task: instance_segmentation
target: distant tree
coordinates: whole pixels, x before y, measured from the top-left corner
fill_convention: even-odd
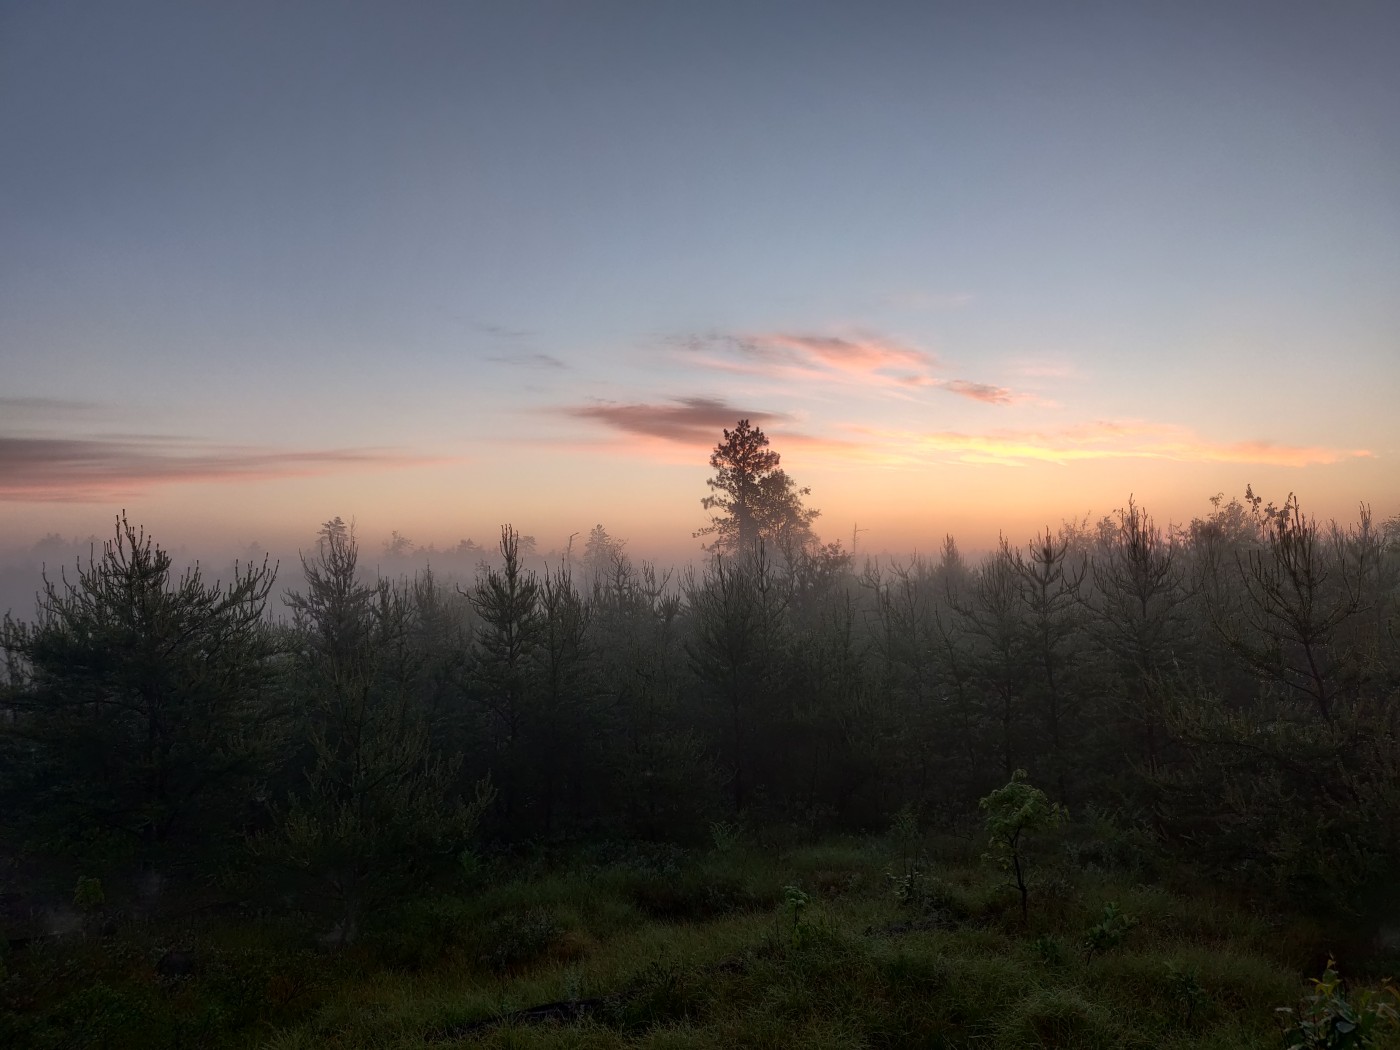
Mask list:
[[[690,710],[682,703],[688,676],[682,638],[686,625],[681,599],[668,574],[659,574],[652,565],[634,566],[625,553],[618,556],[605,575],[594,577],[589,601],[599,706],[606,720],[599,742],[605,747],[609,766],[615,771],[610,786],[616,792],[611,811],[633,832],[651,839],[695,833],[709,809],[716,784],[716,773]]]
[[[717,474],[706,482],[713,494],[702,499],[702,507],[711,512],[710,524],[693,534],[697,537],[713,537],[706,550],[727,554],[753,554],[761,544],[774,549],[791,550],[805,546],[812,538],[811,525],[821,512],[804,507],[802,497],[810,494],[810,488],[798,488],[780,465],[780,454],[772,450],[762,430],[741,419],[734,430],[723,429],[723,439],[711,454],[710,464]]]
[[[1217,614],[1214,621],[1229,646],[1249,664],[1257,675],[1275,682],[1281,690],[1313,708],[1319,718],[1331,722],[1336,702],[1355,687],[1354,664],[1359,657],[1352,647],[1343,644],[1342,626],[1360,611],[1364,583],[1377,553],[1373,543],[1362,547],[1358,558],[1339,557],[1343,549],[1328,550],[1316,520],[1304,516],[1291,493],[1282,508],[1269,514],[1264,532],[1266,547],[1236,561],[1248,601],[1239,619]]]
[[[1076,703],[1072,654],[1075,639],[1081,628],[1080,590],[1087,572],[1087,561],[1071,556],[1069,537],[1056,538],[1047,527],[1044,534],[1031,539],[1024,556],[1020,550],[1013,551],[1013,564],[1020,581],[1020,594],[1025,613],[1023,628],[1026,634],[1023,649],[1031,672],[1028,676],[1029,698],[1038,709],[1059,796],[1066,799],[1067,734],[1072,728],[1072,717]]]
[[[711,560],[700,579],[691,574],[683,587],[692,618],[692,636],[686,647],[694,674],[717,707],[721,724],[722,749],[732,772],[733,815],[741,817],[756,791],[757,766],[763,757],[759,743],[765,723],[770,722],[785,680],[786,602],[763,550],[751,558]]]
[[[419,699],[419,654],[413,644],[415,607],[410,591],[382,579],[373,587],[357,579],[358,548],[351,529],[326,529],[314,558],[302,558],[308,588],[287,598],[296,620],[301,691],[306,700],[305,725],[312,756],[302,789],[294,792],[276,828],[253,841],[255,853],[280,861],[305,878],[316,900],[334,907],[337,937],[343,942],[353,939],[366,912],[406,887],[411,888],[464,849],[492,793],[485,781],[468,802],[456,791],[456,762],[436,753]]]
[[[0,801],[0,806],[53,849],[62,846],[90,854],[95,847],[154,863],[189,854],[191,845],[219,843],[229,822],[238,823],[259,779],[265,776],[281,736],[283,710],[273,667],[276,646],[263,614],[276,567],[248,564],[226,585],[206,583],[197,565],[176,579],[170,555],[121,515],[114,536],[72,579],[45,577],[34,623],[20,623],[7,616],[0,630],[0,645],[8,669],[10,718],[0,732],[21,744],[5,772],[19,795]]]
[[[1025,611],[1021,596],[1021,581],[1016,564],[1015,554],[1003,537],[997,550],[991,553],[976,570],[964,595],[952,603],[959,635],[970,644],[966,651],[971,686],[982,695],[1008,780],[1017,766],[1019,721],[1027,685]]]
[[[589,607],[574,587],[569,570],[562,568],[546,573],[540,580],[537,605],[539,630],[534,653],[537,700],[529,728],[533,753],[545,759],[537,762],[536,795],[546,833],[554,831],[559,809],[565,801],[572,801],[577,811],[581,787],[591,778],[585,775],[589,749],[579,745],[597,735],[589,731],[587,701],[589,696],[588,671],[592,658],[586,640],[590,617]]]
[[[1180,546],[1162,533],[1150,516],[1130,498],[1126,509],[1120,509],[1102,533],[1092,560],[1093,592],[1086,598],[1090,613],[1090,632],[1108,660],[1107,673],[1114,684],[1111,690],[1124,731],[1140,738],[1140,745],[1127,750],[1155,764],[1162,740],[1157,694],[1159,679],[1189,647],[1191,630],[1187,602],[1189,594]],[[1115,749],[1121,749],[1123,740],[1115,740]]]
[[[542,629],[540,608],[541,586],[537,575],[522,564],[522,538],[511,525],[502,528],[499,546],[501,568],[487,568],[467,595],[481,620],[472,672],[473,695],[486,714],[496,780],[500,789],[502,817],[512,821],[522,801],[523,782],[529,759],[526,749],[531,706],[536,695],[538,666],[534,660]]]
[[[900,722],[900,744],[892,756],[898,760],[890,776],[906,799],[915,789],[926,790],[931,773],[937,768],[946,775],[946,764],[936,763],[932,745],[951,735],[934,701],[942,689],[935,664],[937,619],[933,601],[932,575],[926,562],[916,558],[903,565],[897,563],[884,567],[870,561],[861,579],[873,603],[866,616],[874,650],[880,656],[882,696],[886,697]]]
[[[383,542],[383,550],[385,555],[391,558],[401,558],[409,556],[417,549],[417,545],[409,538],[397,530],[393,530],[390,539]]]
[[[1262,544],[1234,554],[1238,590],[1228,606],[1207,595],[1209,617],[1251,688],[1229,698],[1201,681],[1175,683],[1166,708],[1166,728],[1176,745],[1169,762],[1147,772],[1156,792],[1155,821],[1168,840],[1184,843],[1196,859],[1224,874],[1254,869],[1311,906],[1363,907],[1386,896],[1400,873],[1400,729],[1396,703],[1395,624],[1368,607],[1383,596],[1379,541],[1364,509],[1359,527],[1327,533],[1289,497],[1281,507],[1263,510]]]
[[[970,570],[959,548],[953,535],[946,533],[941,549],[937,573],[948,596],[957,597],[968,583]]]
[[[583,561],[585,572],[590,580],[607,577],[623,554],[625,546],[625,541],[614,539],[602,524],[597,524],[590,532],[584,550]]]

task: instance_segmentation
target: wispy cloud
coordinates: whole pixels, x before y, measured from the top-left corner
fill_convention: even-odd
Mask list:
[[[940,388],[963,397],[990,404],[1009,404],[1024,399],[1024,395],[1020,395],[1007,388],[990,384],[974,382],[959,379],[937,383]]]
[[[936,358],[930,353],[886,339],[870,336],[847,338],[812,334],[771,333],[737,337],[736,348],[749,356],[811,369],[828,369],[847,374],[865,375],[890,372],[900,375],[925,374],[936,368]]]
[[[990,405],[1000,406],[1029,402],[1045,404],[1033,396],[1003,386],[964,379],[944,379],[934,374],[942,366],[936,354],[892,339],[868,334],[838,336],[804,333],[776,332],[758,334],[693,336],[674,341],[684,350],[690,362],[710,369],[758,377],[780,383],[823,383],[848,389],[853,386],[885,390],[905,400],[921,389],[942,391]]]
[[[135,493],[157,485],[185,482],[238,481],[317,475],[343,469],[413,465],[440,461],[386,448],[283,449],[243,446],[222,446],[152,435],[129,434],[92,437],[37,437],[0,435],[0,501],[85,501]]]
[[[1065,379],[1077,376],[1078,370],[1074,364],[1064,359],[1036,357],[1038,358],[1024,358],[1011,362],[1009,369],[1012,374],[1031,379]]]
[[[1001,429],[980,433],[952,431],[921,432],[869,431],[869,440],[906,461],[940,459],[1018,467],[1037,462],[1063,464],[1079,461],[1117,459],[1151,459],[1182,462],[1220,462],[1297,467],[1331,464],[1372,455],[1369,450],[1295,445],[1266,440],[1213,442],[1184,427],[1138,421],[1107,421],[1046,431]]]
[[[836,336],[808,333],[774,332],[692,336],[673,341],[683,348],[690,363],[717,370],[759,377],[779,382],[826,383],[848,386],[852,383],[895,390],[936,384],[932,374],[938,364],[935,354],[882,337],[863,334]]]
[[[733,427],[739,419],[748,419],[759,426],[791,419],[786,414],[742,409],[718,399],[689,397],[673,399],[662,403],[617,403],[603,401],[568,407],[563,411],[576,418],[598,422],[624,433],[686,444],[713,445],[722,428]]]
[[[17,397],[0,397],[0,411],[9,416],[17,415],[50,417],[54,415],[63,414],[67,415],[90,412],[101,407],[93,402],[48,397],[26,396]]]
[[[531,334],[528,330],[514,328],[492,323],[481,322],[476,325],[477,329],[496,338],[508,340],[516,340],[528,338]]]
[[[597,402],[563,408],[567,415],[603,425],[630,440],[610,447],[637,455],[670,457],[678,446],[713,447],[722,430],[744,417],[763,427],[780,451],[801,449],[803,455],[868,465],[905,467],[952,462],[1012,467],[1110,460],[1151,460],[1190,463],[1214,462],[1293,467],[1321,466],[1374,455],[1370,450],[1294,444],[1266,439],[1219,441],[1200,436],[1188,427],[1142,420],[1106,420],[1047,429],[998,428],[986,430],[902,430],[839,424],[834,435],[793,429],[795,418],[780,412],[745,409],[715,398],[677,398],[659,402],[637,403]],[[965,396],[997,398],[1004,393],[995,387],[982,391],[961,391]]]
[[[520,367],[553,370],[563,370],[568,368],[567,364],[562,360],[552,355],[541,352],[506,354],[488,356],[486,360]]]

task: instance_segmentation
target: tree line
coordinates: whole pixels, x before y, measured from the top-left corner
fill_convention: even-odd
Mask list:
[[[352,937],[367,910],[491,844],[621,838],[697,842],[718,822],[795,835],[879,829],[906,807],[951,830],[975,818],[977,801],[1023,769],[1062,806],[1132,825],[1164,851],[1219,875],[1315,901],[1359,902],[1400,875],[1400,529],[1376,525],[1365,508],[1351,526],[1317,523],[1291,498],[1268,506],[1251,491],[1178,529],[1164,529],[1135,501],[1093,526],[1069,522],[969,563],[949,536],[938,557],[862,562],[811,533],[814,517],[759,430],[742,421],[715,449],[706,564],[681,575],[633,561],[600,525],[579,568],[527,569],[516,530],[502,527],[496,558],[467,583],[446,584],[426,568],[410,578],[366,578],[353,529],[337,518],[325,524],[280,617],[266,607],[276,567],[247,564],[227,583],[208,582],[197,567],[176,577],[168,553],[123,517],[99,557],[45,584],[32,619],[6,618],[0,633],[0,823],[10,856],[88,874],[143,870],[189,878],[232,878],[327,910],[339,936]]]

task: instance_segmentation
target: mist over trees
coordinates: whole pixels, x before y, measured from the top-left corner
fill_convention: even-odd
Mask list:
[[[0,812],[6,854],[66,873],[100,874],[113,883],[140,871],[177,881],[219,878],[322,915],[326,929],[348,941],[379,902],[430,884],[472,851],[540,841],[703,841],[715,823],[807,835],[880,829],[904,809],[936,828],[964,829],[981,799],[1022,771],[1074,816],[1098,812],[1149,837],[1165,855],[1222,879],[1338,911],[1371,909],[1400,871],[1400,522],[1318,523],[1291,496],[1278,505],[1216,498],[1208,515],[1167,530],[1134,500],[1091,527],[1075,522],[1000,546],[974,564],[949,536],[938,557],[856,561],[812,532],[816,516],[759,429],[742,420],[715,447],[701,537],[713,556],[683,575],[634,561],[601,523],[591,530],[579,556],[542,571],[525,566],[527,540],[507,524],[472,580],[446,583],[429,568],[393,579],[366,573],[352,526],[332,518],[302,557],[279,615],[266,608],[276,566],[245,564],[226,585],[172,572],[169,554],[124,518],[90,563],[47,581],[33,618],[6,617],[1,635]]]

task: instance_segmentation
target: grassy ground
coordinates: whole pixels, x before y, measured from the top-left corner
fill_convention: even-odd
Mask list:
[[[1039,863],[1024,925],[1018,896],[1001,874],[977,862],[915,864],[906,848],[879,841],[838,843],[775,853],[740,848],[700,855],[632,850],[523,871],[479,873],[469,891],[382,910],[358,944],[333,956],[310,951],[305,929],[243,922],[174,931],[135,926],[114,936],[11,953],[0,1002],[0,1045],[56,1047],[267,1047],[276,1050],[473,1046],[525,1048],[937,1047],[1276,1048],[1283,1046],[1275,1007],[1297,1003],[1325,937],[1310,923],[1256,914],[1205,886],[1161,889],[1129,874]],[[194,946],[191,974],[160,973],[156,965],[165,946]],[[553,1003],[543,1017],[518,1012]],[[1098,950],[1087,947],[1097,925]]]

